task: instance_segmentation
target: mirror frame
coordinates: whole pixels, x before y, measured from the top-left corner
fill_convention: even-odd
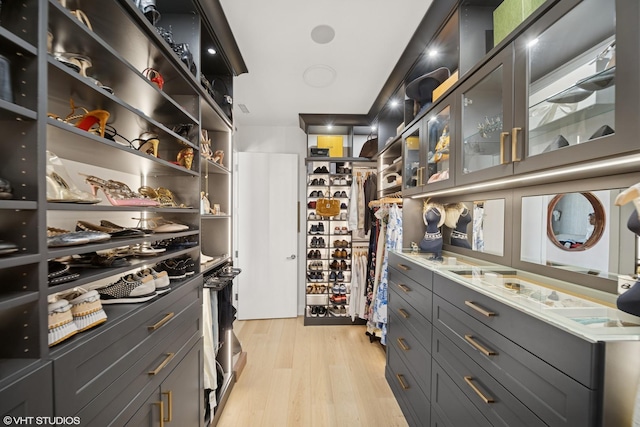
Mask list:
[[[596,196],[589,192],[568,192],[564,193],[558,194],[551,200],[547,206],[547,236],[552,243],[557,247],[565,251],[572,252],[584,251],[594,246],[600,239],[604,232],[604,224],[606,223],[605,212],[601,203]],[[594,226],[594,230],[590,237],[581,245],[574,248],[567,248],[558,240],[553,230],[552,223],[552,214],[558,203],[566,194],[580,194],[586,198],[593,208],[593,212],[596,216],[596,223]]]

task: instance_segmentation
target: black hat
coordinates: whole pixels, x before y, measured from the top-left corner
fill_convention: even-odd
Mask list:
[[[406,96],[417,101],[422,105],[425,103],[432,101],[432,96],[433,90],[450,77],[450,73],[449,69],[445,67],[442,67],[421,76],[415,79],[408,84],[405,91]]]

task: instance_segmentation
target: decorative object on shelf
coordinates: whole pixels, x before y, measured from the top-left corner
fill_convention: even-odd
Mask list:
[[[467,234],[467,229],[472,220],[472,216],[470,211],[463,203],[445,204],[445,225],[451,229],[450,245],[471,249],[471,244],[469,241]]]
[[[340,214],[340,201],[336,199],[329,199],[321,198],[317,200],[316,208],[316,214],[325,217],[330,217],[335,216]]]
[[[444,223],[446,218],[446,212],[444,207],[442,204],[434,202],[429,202],[428,200],[424,202],[423,209],[423,220],[427,228],[423,238],[419,245],[421,250],[424,252],[432,253],[433,255],[432,259],[440,261],[442,260],[442,250],[443,240],[440,228]]]
[[[131,141],[131,146],[137,150],[153,156],[158,158],[158,152],[159,140],[158,135],[150,131],[146,131],[141,133],[139,137]],[[138,146],[137,148],[133,146],[132,142],[138,142]]]
[[[136,6],[144,15],[150,23],[154,26],[160,21],[161,15],[156,6],[156,0],[134,0]]]
[[[194,155],[194,151],[192,147],[187,147],[180,150],[177,155],[177,164],[184,167],[190,171],[192,166]]]
[[[156,70],[152,68],[145,68],[142,73],[145,77],[153,83],[161,90],[163,90],[164,84],[164,79],[160,73]]]
[[[93,195],[96,196],[98,189],[102,190],[110,203],[114,206],[133,206],[146,207],[159,206],[159,202],[142,196],[138,193],[134,192],[125,184],[121,182],[112,180],[104,180],[98,177],[81,174],[81,175],[85,176],[85,181],[89,184],[92,189]]]
[[[60,158],[54,153],[47,150],[46,153],[47,164],[46,168],[47,202],[70,203],[93,204],[101,202],[103,200],[90,194],[90,193],[79,190],[70,178]]]
[[[201,191],[200,212],[203,215],[211,214],[211,205],[206,193],[203,191]]]
[[[449,148],[450,138],[448,125],[445,125],[443,131],[435,148],[435,152],[433,158],[433,162],[437,163],[441,161],[449,159]]]
[[[568,141],[561,135],[559,135],[541,152],[544,153],[554,151],[561,148],[566,147],[570,145]]]
[[[595,139],[598,138],[615,133],[614,129],[607,125],[603,125],[594,132],[589,138],[589,140]]]
[[[450,77],[450,70],[445,67],[440,67],[413,80],[406,86],[405,93],[407,97],[419,103],[420,107],[420,111],[418,114],[427,108],[432,103],[433,91],[448,78]]]
[[[500,132],[503,128],[502,117],[501,113],[495,116],[490,118],[485,116],[484,122],[478,124],[478,132],[482,138],[489,138],[489,133]],[[446,125],[443,134],[446,133],[448,138],[448,125]]]
[[[12,199],[13,197],[13,190],[12,190],[10,181],[4,178],[0,178],[0,199]]]
[[[11,80],[11,72],[10,61],[4,56],[0,54],[0,99],[9,102],[13,102],[13,94]]]

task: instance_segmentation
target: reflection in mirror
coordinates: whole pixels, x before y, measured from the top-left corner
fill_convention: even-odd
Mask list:
[[[446,227],[451,230],[445,233],[446,242],[453,246],[468,248],[476,251],[499,256],[504,256],[504,225],[505,203],[504,199],[454,203],[446,205]]]
[[[531,196],[522,198],[521,231],[521,261],[529,262],[602,277],[614,280],[618,274],[627,274],[635,271],[635,237],[625,228],[626,221],[632,209],[630,206],[616,207],[614,201],[621,190],[613,189],[579,193],[572,193]],[[590,218],[591,213],[595,214]]]

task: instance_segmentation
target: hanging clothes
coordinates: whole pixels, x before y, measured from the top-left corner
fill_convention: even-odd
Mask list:
[[[209,289],[203,289],[203,332],[204,374],[203,383],[209,407],[209,413],[213,413],[216,406],[217,406],[216,391],[218,387],[217,377],[216,358],[218,345],[217,297],[217,292]]]
[[[364,318],[367,320],[369,319],[370,310],[369,310],[374,296],[373,292],[375,279],[376,259],[376,254],[378,234],[378,228],[374,222],[371,230],[367,260],[366,281],[366,286],[364,290],[365,302]]]
[[[362,174],[358,173],[355,179],[352,180],[350,192],[349,191],[350,197],[348,209],[348,230],[352,232],[355,236],[358,230],[358,214],[359,188]]]
[[[473,224],[472,249],[480,252],[484,252],[484,248],[483,227],[482,222],[483,220],[484,210],[483,206],[479,204],[475,204],[473,210],[474,208],[473,217]]]
[[[366,287],[367,260],[366,251],[358,251],[354,253],[352,261],[352,271],[351,294],[349,308],[349,314],[353,322],[358,317],[364,319],[365,307],[366,298],[365,300],[364,291]]]
[[[364,189],[364,202],[365,206],[364,227],[365,234],[370,230],[372,225],[375,221],[374,212],[370,209],[367,208],[370,202],[377,199],[377,176],[374,174],[370,174],[367,178],[365,182]]]

